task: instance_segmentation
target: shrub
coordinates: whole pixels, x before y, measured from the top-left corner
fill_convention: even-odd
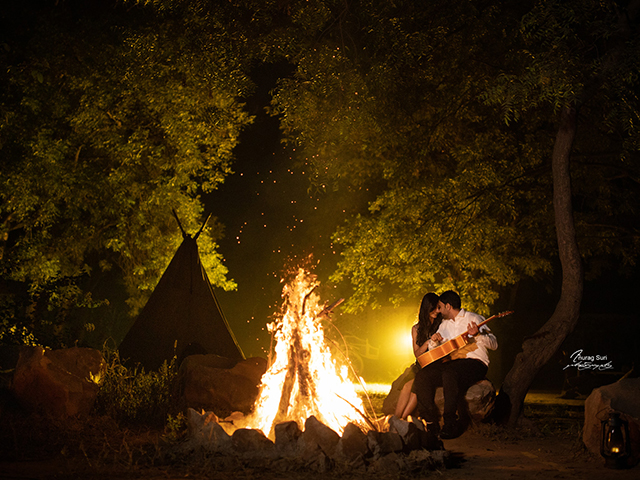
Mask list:
[[[177,371],[175,356],[169,363],[165,361],[158,371],[145,372],[144,368],[138,365],[132,368],[123,365],[117,350],[104,347],[103,352],[106,363],[106,367],[98,380],[100,387],[96,401],[96,413],[110,416],[120,423],[140,425],[147,425],[162,426],[170,414],[176,411],[174,390]]]

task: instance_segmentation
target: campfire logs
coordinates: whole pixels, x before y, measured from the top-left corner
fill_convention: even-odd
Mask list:
[[[367,421],[363,416],[365,410],[352,382],[348,378],[348,365],[340,365],[333,356],[325,340],[322,320],[334,306],[323,308],[315,291],[318,284],[315,276],[300,268],[294,280],[284,286],[282,295],[284,300],[282,317],[268,326],[276,342],[273,356],[267,371],[262,378],[259,396],[253,413],[247,417],[245,426],[262,430],[269,438],[273,439],[275,424],[293,420],[301,427],[309,417],[313,416],[340,434],[348,423],[355,423],[368,430]]]

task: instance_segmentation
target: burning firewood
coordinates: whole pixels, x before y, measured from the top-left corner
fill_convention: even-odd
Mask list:
[[[260,429],[271,438],[275,424],[293,420],[303,426],[307,418],[314,416],[340,434],[349,422],[361,425],[366,430],[371,430],[373,424],[367,421],[362,401],[348,377],[349,366],[343,360],[334,358],[325,339],[322,322],[343,299],[327,307],[323,307],[316,292],[318,285],[316,277],[300,268],[294,280],[283,287],[283,317],[268,326],[276,342],[269,367],[262,379],[259,395],[254,412],[246,419],[249,426]]]

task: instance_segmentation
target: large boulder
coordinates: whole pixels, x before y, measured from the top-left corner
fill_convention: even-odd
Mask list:
[[[40,347],[22,347],[12,380],[11,391],[21,405],[31,410],[57,417],[68,417],[88,414],[93,406],[97,395],[99,378],[105,363],[101,352],[95,349],[74,347],[66,349],[53,350]]]
[[[496,390],[492,383],[488,379],[484,379],[470,387],[466,392],[465,397],[468,407],[469,415],[474,421],[479,422],[487,418],[492,412],[495,406]],[[389,393],[383,403],[382,412],[389,415],[394,414],[400,392],[407,380],[407,377],[413,375],[409,367],[393,382]],[[442,414],[444,406],[444,398],[442,386],[436,389],[435,402]]]
[[[618,412],[623,420],[627,421],[629,425],[631,448],[630,466],[636,464],[640,459],[640,400],[640,378],[626,378],[611,384],[594,389],[585,402],[585,415],[583,433],[583,441],[587,449],[595,455],[600,455],[600,447],[602,427],[602,421],[608,419],[610,412]]]
[[[187,407],[213,411],[221,415],[227,415],[231,412],[238,411],[245,413],[249,412],[257,399],[260,381],[267,368],[267,361],[259,357],[248,358],[232,366],[215,355],[193,355],[186,358],[182,363],[179,370],[179,375],[181,390]]]
[[[494,409],[496,394],[495,388],[489,380],[483,379],[470,387],[465,394],[465,398],[468,408],[469,414],[472,420],[479,422],[488,417]],[[442,414],[444,407],[444,396],[442,386],[436,390],[435,398],[435,402]]]

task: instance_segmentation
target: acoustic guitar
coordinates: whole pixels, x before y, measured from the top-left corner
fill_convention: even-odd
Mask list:
[[[422,368],[444,357],[465,346],[469,343],[469,336],[466,332],[452,339],[439,346],[424,353],[417,357],[417,361]],[[507,311],[492,316],[477,324],[479,328],[493,319],[503,317],[512,314],[514,311]]]

